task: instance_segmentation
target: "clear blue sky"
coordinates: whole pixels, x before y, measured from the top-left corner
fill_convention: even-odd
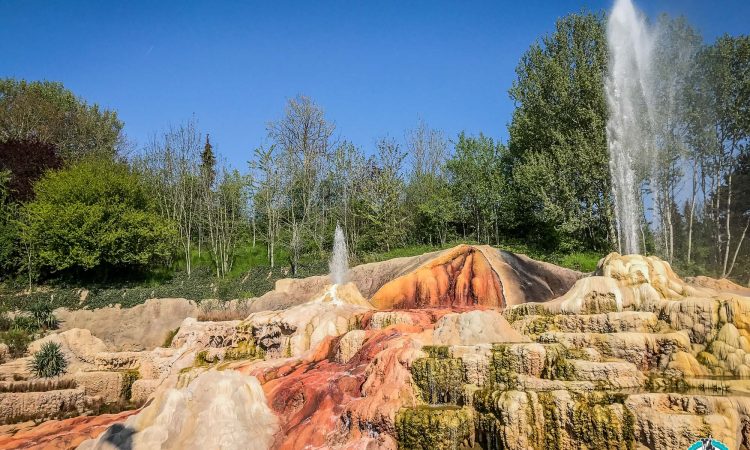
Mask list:
[[[337,125],[337,134],[370,151],[378,137],[386,135],[401,139],[406,128],[414,127],[419,117],[453,137],[460,131],[481,132],[505,140],[513,106],[507,94],[520,56],[536,38],[552,29],[556,18],[585,9],[597,11],[610,8],[613,0],[557,1],[528,0],[483,2],[397,1],[347,1],[251,2],[131,1],[127,2],[0,0],[0,76],[60,81],[83,98],[118,111],[129,138],[143,145],[154,132],[195,115],[202,130],[210,133],[218,151],[234,165],[244,169],[253,148],[264,141],[266,123],[281,116],[286,99],[300,93],[312,97]],[[651,17],[661,12],[684,14],[711,41],[719,34],[749,34],[750,1],[640,0],[639,4]]]

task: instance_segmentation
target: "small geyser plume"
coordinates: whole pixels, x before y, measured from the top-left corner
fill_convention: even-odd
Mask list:
[[[345,284],[347,281],[348,269],[348,253],[345,235],[341,227],[337,224],[335,231],[334,238],[333,252],[329,262],[330,277],[334,285]]]
[[[639,179],[636,175],[637,164],[645,164],[650,157],[646,152],[653,151],[654,143],[649,130],[653,122],[652,63],[652,53],[654,49],[654,39],[642,15],[637,11],[630,0],[616,0],[607,25],[607,36],[610,55],[609,74],[605,84],[609,111],[607,134],[615,210],[618,232],[619,249],[621,253],[640,253],[639,237],[640,223],[642,215],[639,193]]]

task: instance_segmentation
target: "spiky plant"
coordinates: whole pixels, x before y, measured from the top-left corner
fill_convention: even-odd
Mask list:
[[[58,324],[58,320],[54,314],[52,306],[48,303],[43,302],[39,302],[32,305],[29,309],[29,311],[38,328],[48,330],[57,328]]]
[[[34,354],[29,364],[29,370],[35,375],[40,378],[48,378],[61,375],[65,373],[67,366],[67,362],[62,352],[59,344],[54,342],[47,342],[42,345],[41,349]]]

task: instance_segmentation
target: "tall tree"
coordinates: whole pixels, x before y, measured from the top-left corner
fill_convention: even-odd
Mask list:
[[[488,243],[500,241],[500,231],[512,228],[514,194],[509,191],[503,165],[504,161],[505,147],[486,136],[471,137],[461,132],[455,146],[455,153],[447,164],[450,186],[457,201],[460,214],[457,218],[463,221],[463,228],[473,229],[475,241]]]
[[[285,171],[287,176],[281,177],[286,181],[285,188],[289,202],[285,220],[289,233],[290,264],[295,275],[306,241],[312,241],[319,251],[323,251],[326,227],[326,210],[320,196],[321,186],[332,145],[332,137],[335,126],[327,121],[323,110],[309,98],[304,96],[299,96],[289,100],[283,117],[267,126],[269,136],[281,153]]]
[[[160,136],[154,138],[147,148],[141,162],[160,212],[163,217],[176,224],[178,231],[178,244],[185,260],[187,275],[192,273],[192,255],[194,239],[200,220],[200,194],[201,186],[200,179],[199,160],[202,138],[193,119],[182,125],[170,128]]]
[[[9,199],[17,202],[27,201],[33,198],[33,185],[46,171],[60,168],[63,162],[59,156],[56,148],[53,144],[31,139],[11,139],[0,142],[0,171],[5,170],[9,171],[9,178],[7,186]]]
[[[104,109],[95,104],[90,105],[67,89],[60,83],[45,81],[28,82],[11,78],[0,79],[0,141],[16,140],[21,141],[30,139],[55,145],[61,157],[67,160],[76,160],[88,155],[95,154],[111,157],[115,155],[123,139],[122,132],[123,123],[118,119],[116,112]]]
[[[213,185],[216,178],[216,158],[213,151],[213,147],[210,142],[208,133],[206,136],[206,141],[202,152],[201,153],[201,162],[200,169],[202,178],[209,186]]]
[[[606,135],[607,108],[603,82],[608,58],[604,21],[602,15],[586,14],[572,14],[558,20],[554,31],[544,37],[524,54],[516,70],[517,78],[509,93],[516,105],[509,131],[509,153],[515,191],[523,197],[518,207],[532,211],[536,222],[534,227],[557,237],[557,244],[567,248],[585,247],[604,249],[614,238],[610,197],[611,191]]]
[[[370,160],[368,180],[363,203],[362,213],[370,228],[370,238],[384,247],[386,251],[404,244],[406,235],[404,203],[403,199],[404,183],[402,171],[405,154],[394,140],[389,138],[381,138],[377,144],[377,153],[375,158]]]
[[[273,145],[267,148],[260,147],[255,150],[254,157],[250,162],[251,176],[251,186],[254,206],[256,204],[255,215],[260,216],[256,220],[260,223],[267,249],[268,262],[272,268],[276,266],[276,250],[281,229],[281,219],[285,204],[282,189],[282,183],[279,164],[279,158]]]
[[[448,144],[443,133],[438,130],[429,128],[421,119],[416,128],[406,131],[406,145],[410,170],[406,195],[406,201],[411,212],[412,219],[410,227],[415,238],[423,242],[444,244],[448,237],[448,224],[453,220],[456,213],[456,206],[449,188],[446,173],[446,163],[448,155]]]

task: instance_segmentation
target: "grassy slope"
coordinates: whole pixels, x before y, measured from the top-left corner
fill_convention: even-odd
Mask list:
[[[230,276],[223,280],[216,279],[207,251],[202,251],[199,258],[196,250],[192,259],[193,271],[190,277],[185,274],[185,261],[177,262],[172,270],[156,270],[139,281],[132,281],[86,284],[88,295],[85,302],[80,302],[82,290],[79,286],[65,283],[52,283],[38,288],[31,294],[20,292],[20,288],[0,287],[0,306],[10,309],[26,309],[30,305],[40,301],[51,301],[54,307],[63,306],[71,308],[97,308],[118,303],[125,307],[135,306],[149,298],[183,297],[194,299],[217,298],[224,300],[259,296],[272,289],[276,280],[290,276],[288,269],[287,257],[283,251],[278,252],[277,261],[283,266],[272,269],[267,266],[266,248],[262,245],[247,245],[239,248]],[[546,254],[520,243],[504,243],[499,248],[517,253],[524,253],[535,259],[542,260],[586,272],[594,270],[601,255],[592,253]],[[441,246],[417,245],[395,249],[389,252],[364,254],[354,264],[381,261],[398,257],[413,256],[458,245],[458,241]],[[320,258],[308,257],[300,264],[298,276],[303,277],[327,273],[327,258],[323,254]]]

